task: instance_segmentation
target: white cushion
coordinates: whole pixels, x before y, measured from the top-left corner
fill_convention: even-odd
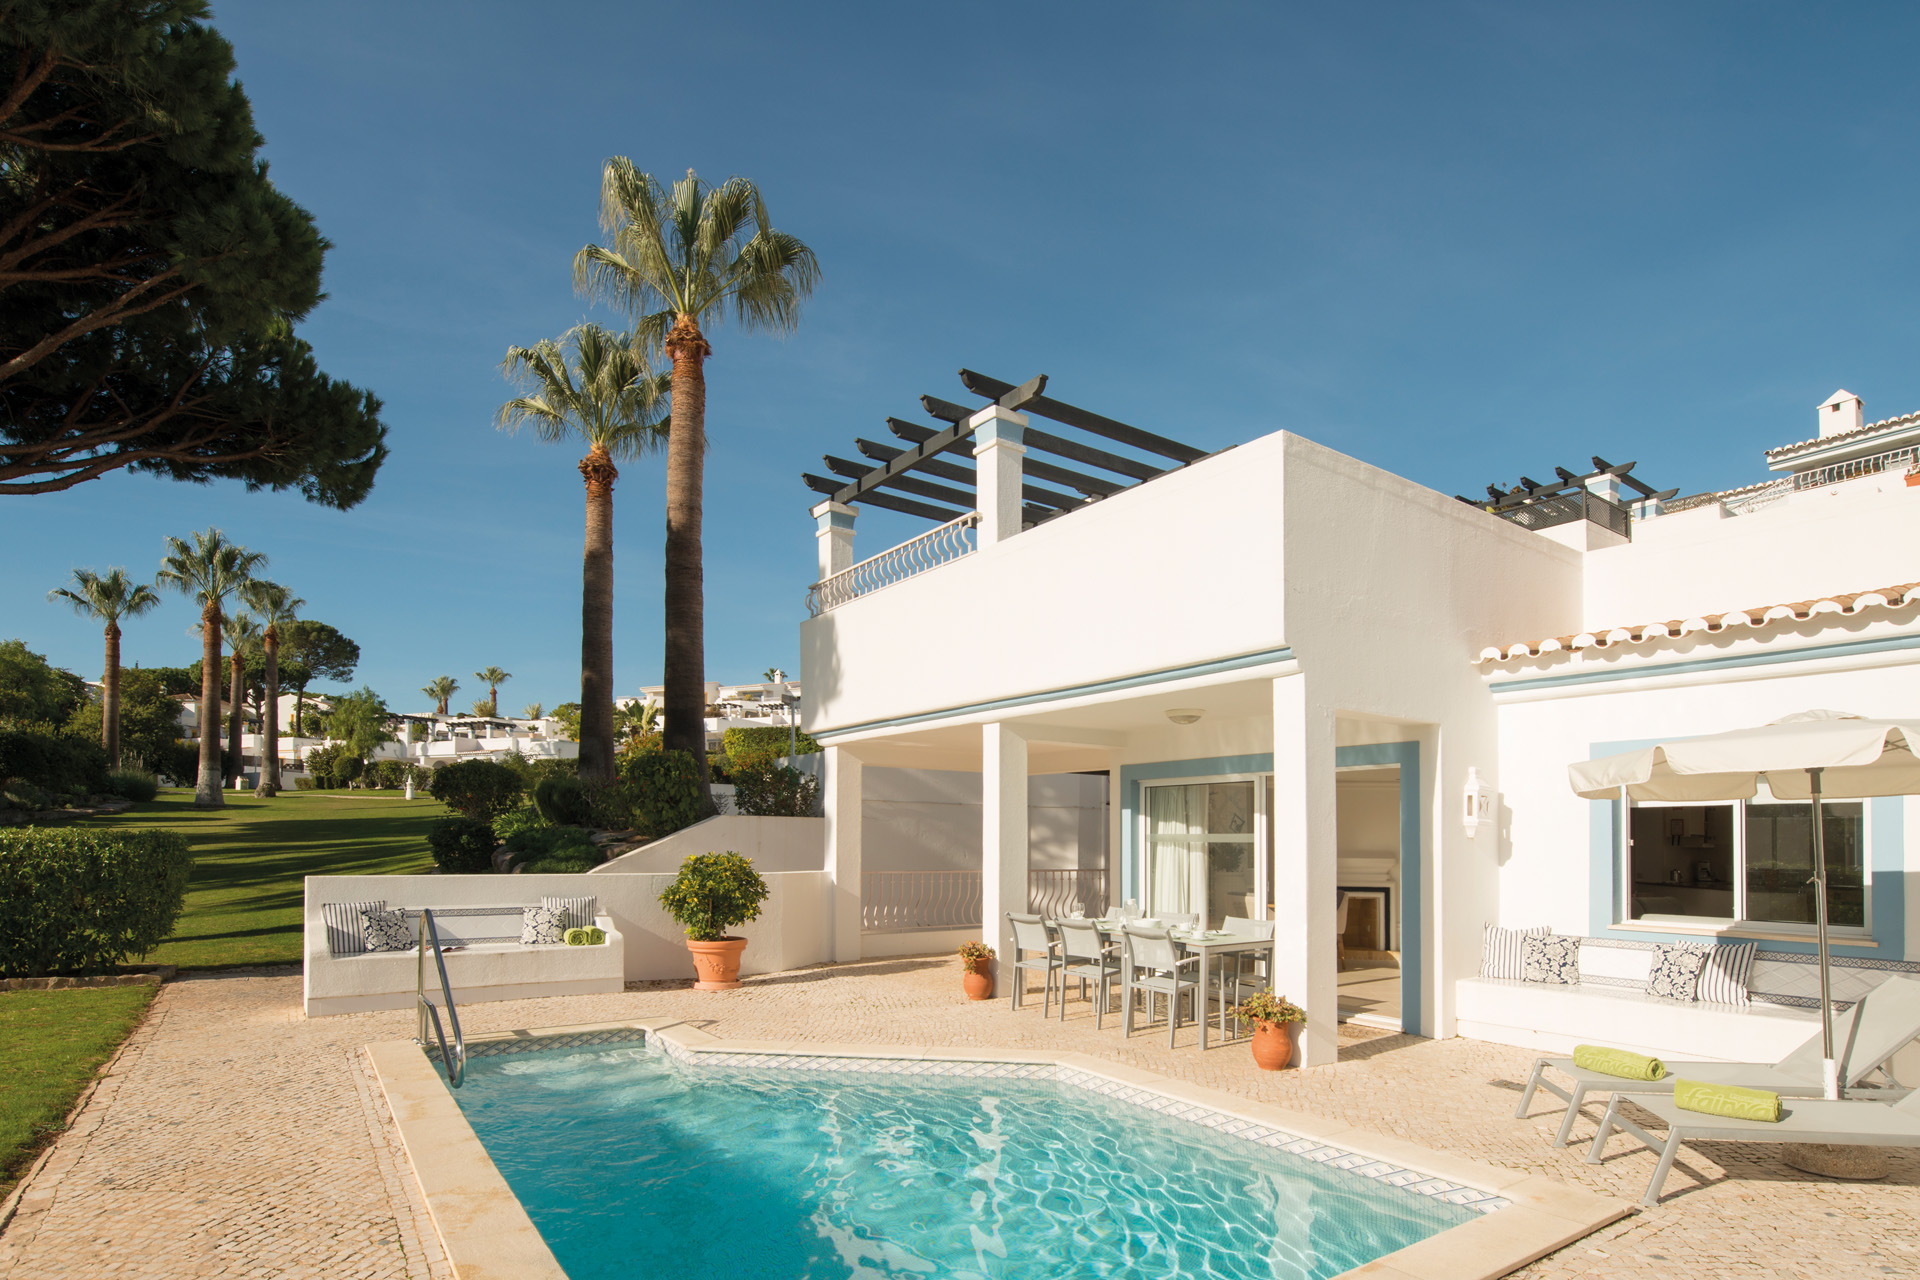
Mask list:
[[[1524,978],[1524,939],[1529,936],[1545,937],[1550,931],[1544,926],[1522,929],[1511,929],[1489,924],[1485,930],[1480,977],[1517,980]]]
[[[1749,1005],[1749,981],[1758,944],[1752,942],[1740,944],[1719,944],[1710,949],[1700,973],[1696,998],[1703,1002],[1741,1006]]]

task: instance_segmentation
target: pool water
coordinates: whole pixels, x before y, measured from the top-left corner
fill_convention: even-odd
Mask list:
[[[1475,1212],[1053,1082],[680,1065],[656,1047],[634,1046],[477,1057],[456,1096],[467,1118],[571,1280],[682,1275],[803,1280],[898,1277],[1329,1277],[1477,1216]]]

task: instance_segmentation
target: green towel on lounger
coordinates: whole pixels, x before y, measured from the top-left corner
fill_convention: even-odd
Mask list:
[[[603,945],[606,941],[606,932],[597,926],[588,926],[586,929],[588,945]]]
[[[564,935],[565,945],[572,946],[590,945],[590,934],[587,928],[574,927],[567,930]]]
[[[1777,1123],[1782,1119],[1780,1097],[1776,1093],[1730,1085],[1710,1083],[1678,1078],[1674,1081],[1674,1097],[1677,1108],[1729,1118]]]
[[[1653,1081],[1663,1079],[1667,1072],[1659,1059],[1619,1049],[1588,1045],[1577,1045],[1572,1055],[1575,1065],[1583,1069],[1627,1079]]]

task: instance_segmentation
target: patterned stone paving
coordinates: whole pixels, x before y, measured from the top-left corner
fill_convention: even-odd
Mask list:
[[[170,985],[36,1178],[0,1239],[0,1280],[52,1277],[445,1277],[448,1273],[359,1046],[412,1035],[408,1013],[304,1019],[297,972],[188,977]],[[1655,1159],[1618,1137],[1601,1167],[1548,1146],[1558,1118],[1542,1099],[1528,1121],[1511,1117],[1531,1057],[1525,1051],[1465,1040],[1429,1041],[1355,1028],[1343,1032],[1340,1066],[1261,1074],[1239,1043],[1196,1052],[1190,1030],[1170,1052],[1161,1028],[1123,1040],[1114,1022],[1096,1032],[1087,1004],[1074,1000],[1064,1021],[960,999],[957,963],[946,956],[824,967],[753,979],[737,993],[694,993],[688,984],[644,984],[619,995],[473,1005],[462,1012],[469,1032],[659,1016],[681,1017],[721,1036],[786,1041],[851,1041],[948,1047],[1069,1049],[1341,1120],[1503,1166],[1540,1172],[1636,1201]],[[1595,1277],[1852,1277],[1920,1274],[1920,1152],[1894,1152],[1892,1177],[1869,1185],[1828,1182],[1787,1169],[1772,1146],[1719,1146],[1683,1152],[1662,1207],[1635,1214],[1518,1273],[1537,1280]]]

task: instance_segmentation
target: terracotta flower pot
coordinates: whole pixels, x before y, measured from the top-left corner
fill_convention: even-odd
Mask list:
[[[1251,1039],[1251,1048],[1256,1065],[1263,1070],[1279,1070],[1286,1067],[1292,1059],[1293,1049],[1291,1036],[1287,1024],[1268,1022],[1258,1022],[1255,1026]]]
[[[686,940],[686,945],[692,955],[697,979],[694,985],[696,990],[726,990],[740,987],[739,974],[742,953],[746,944],[745,938],[726,937],[715,941],[697,941],[690,938]]]
[[[993,979],[983,963],[980,967],[967,966],[963,971],[963,988],[968,999],[972,1001],[986,1001],[992,997]]]

